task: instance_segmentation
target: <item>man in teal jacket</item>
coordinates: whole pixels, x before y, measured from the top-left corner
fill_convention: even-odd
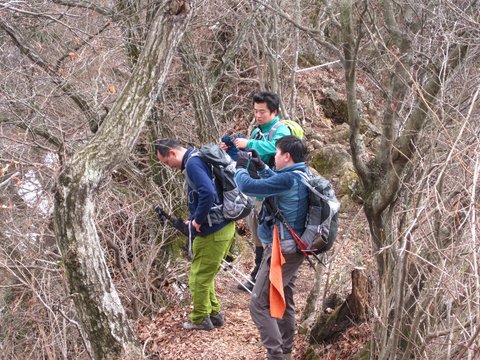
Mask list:
[[[276,94],[269,92],[258,92],[253,97],[253,101],[255,117],[258,125],[252,131],[249,139],[243,138],[237,138],[233,141],[236,147],[243,150],[248,149],[256,150],[262,160],[267,164],[272,165],[276,151],[276,143],[278,139],[290,134],[290,129],[285,125],[280,122],[279,114],[280,100]],[[249,228],[252,234],[252,239],[255,244],[255,266],[250,275],[250,280],[237,287],[242,290],[252,290],[263,255],[263,246],[257,235],[257,230],[258,226],[257,219],[258,214],[261,208],[263,199],[257,198],[255,205],[255,211],[252,211],[246,220]],[[222,148],[227,148],[222,143]]]

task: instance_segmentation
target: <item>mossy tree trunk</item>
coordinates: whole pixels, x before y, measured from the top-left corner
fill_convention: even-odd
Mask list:
[[[164,83],[174,51],[185,30],[191,16],[190,6],[186,1],[164,0],[159,6],[154,20],[151,25],[143,48],[130,79],[96,134],[83,149],[76,153],[59,175],[56,183],[54,216],[56,236],[62,255],[69,287],[78,312],[81,326],[87,335],[94,357],[97,359],[140,358],[140,350],[131,331],[123,308],[109,272],[94,220],[95,210],[95,194],[114,168],[123,161],[132,148],[158,94]]]
[[[339,306],[335,310],[332,314],[325,314],[321,313],[318,317],[316,322],[311,331],[310,336],[310,343],[317,343],[333,339],[339,334],[354,324],[364,322],[368,319],[369,315],[368,305],[370,301],[370,287],[368,279],[362,269],[354,269],[351,274],[352,284],[352,291],[344,302]]]

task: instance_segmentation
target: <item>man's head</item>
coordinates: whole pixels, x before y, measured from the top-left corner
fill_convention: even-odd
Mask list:
[[[267,124],[272,121],[274,117],[278,115],[280,103],[280,99],[276,94],[269,92],[259,92],[254,95],[253,98],[255,117],[258,124],[261,125]]]
[[[172,168],[181,169],[184,155],[185,155],[186,149],[179,144],[176,140],[170,139],[160,139],[155,142],[156,155],[159,161],[163,163]]]
[[[304,141],[293,135],[289,135],[281,138],[276,142],[276,146],[275,165],[277,170],[280,170],[288,166],[290,166],[296,163],[303,162],[305,161],[307,153],[307,149],[306,145]]]

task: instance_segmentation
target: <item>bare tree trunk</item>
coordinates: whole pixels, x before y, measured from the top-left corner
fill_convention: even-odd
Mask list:
[[[289,103],[290,115],[291,118],[294,119],[296,118],[296,109],[297,89],[296,85],[298,65],[298,59],[300,50],[299,37],[300,30],[296,27],[294,30],[294,42],[293,44],[294,48],[293,61],[291,75],[291,94]],[[295,3],[295,20],[298,24],[301,18],[300,1],[296,0]]]
[[[324,272],[323,267],[318,264],[315,269],[313,286],[308,295],[305,308],[302,315],[301,324],[299,327],[302,333],[308,333],[313,325],[316,319],[317,315],[321,310],[322,300],[321,285],[322,276]]]
[[[95,358],[99,359],[138,358],[140,353],[109,272],[94,221],[95,208],[94,195],[99,189],[99,185],[125,157],[131,149],[164,82],[176,46],[184,32],[191,14],[189,3],[181,1],[162,1],[155,19],[152,23],[143,49],[130,79],[97,133],[84,149],[75,154],[71,161],[59,175],[56,188],[54,216],[56,237],[61,251],[70,290],[79,314],[81,324],[88,336]]]
[[[203,52],[201,44],[204,39],[198,39],[198,34],[189,34],[179,46],[179,50],[187,76],[189,83],[189,88],[195,113],[195,117],[197,124],[196,129],[199,143],[218,142],[221,136],[221,119],[223,114],[215,110],[214,102],[215,97],[225,98],[227,94],[215,94],[215,91],[219,84],[227,69],[235,69],[235,62],[238,56],[238,52],[243,44],[247,33],[251,30],[254,17],[252,16],[241,19],[238,30],[234,33],[230,33],[229,30],[225,30],[225,39],[221,39],[227,43],[220,42],[221,48],[217,49],[211,45],[212,53],[209,57],[198,55]],[[217,31],[221,33],[222,24]]]
[[[411,244],[411,239],[408,233],[402,237],[401,243],[397,245],[392,223],[393,207],[407,163],[413,158],[422,128],[428,123],[430,111],[433,107],[441,89],[441,75],[444,81],[465,58],[467,45],[452,45],[445,66],[429,73],[423,86],[418,92],[414,102],[406,120],[400,119],[398,110],[405,98],[407,88],[410,78],[406,71],[410,66],[410,41],[398,28],[391,1],[384,1],[384,17],[390,36],[394,65],[390,75],[388,87],[388,96],[383,117],[382,142],[374,160],[367,164],[364,160],[364,146],[360,134],[360,117],[357,110],[356,85],[356,61],[361,35],[355,39],[352,17],[352,0],[342,1],[341,18],[344,46],[344,63],[346,83],[348,114],[351,133],[350,140],[353,162],[365,188],[364,209],[370,227],[379,278],[379,300],[381,321],[376,322],[374,333],[373,356],[383,359],[393,359],[406,350],[410,343],[417,341],[417,334],[411,331],[416,325],[413,317],[419,304],[414,300],[422,290],[424,278],[417,270],[409,259]],[[403,127],[400,131],[400,121],[404,121]]]
[[[268,13],[268,16],[261,16],[257,21],[257,25],[255,29],[255,35],[258,58],[259,70],[259,77],[262,90],[269,90],[279,95],[282,100],[282,88],[280,72],[279,39],[278,40],[279,27],[278,29],[279,16],[275,13],[272,14]],[[276,4],[276,0],[270,0],[266,2],[270,5],[271,3]],[[281,111],[283,112],[284,103],[282,101],[281,106]]]
[[[207,78],[208,74],[204,72],[202,65],[191,42],[188,41],[181,44],[179,48],[181,54],[184,62],[184,66],[188,77],[190,90],[192,97],[195,113],[195,117],[198,124],[196,128],[198,138],[200,143],[217,142],[220,137],[219,127],[213,114],[212,95],[213,88]]]

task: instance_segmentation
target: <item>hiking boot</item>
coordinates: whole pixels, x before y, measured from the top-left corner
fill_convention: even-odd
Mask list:
[[[214,327],[220,327],[224,325],[225,321],[224,317],[222,313],[215,313],[217,314],[212,314],[210,315],[210,319]]]
[[[261,246],[255,248],[255,266],[250,275],[252,277],[251,278],[255,279],[260,268],[261,263],[263,258],[264,249],[263,246]]]
[[[205,317],[203,321],[199,324],[195,324],[190,321],[184,322],[182,326],[184,330],[206,330],[208,331],[214,329],[214,325],[213,325],[211,320],[210,317]]]
[[[251,276],[250,279],[252,281],[246,281],[240,284],[238,284],[237,288],[240,290],[246,291],[246,292],[250,291],[251,292],[253,290],[255,279],[254,280]],[[253,281],[253,285],[252,283]]]

